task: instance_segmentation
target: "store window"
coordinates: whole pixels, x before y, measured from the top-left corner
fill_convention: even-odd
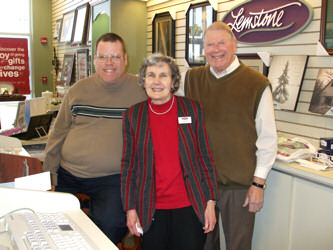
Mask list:
[[[0,4],[2,11],[1,10],[0,21],[1,25],[0,26],[0,33],[19,34],[23,34],[30,35],[30,0],[0,0]]]
[[[32,35],[31,32],[31,24],[30,19],[31,7],[31,0],[0,0],[1,11],[0,20],[0,38],[26,38],[28,41],[28,51],[31,51],[31,43],[30,43]],[[0,131],[8,129],[13,126],[13,122],[15,118],[17,106],[17,102],[0,102]],[[32,96],[26,95],[28,100]],[[31,58],[30,53],[29,54],[29,58]],[[31,65],[31,62],[28,63]],[[30,84],[31,86],[31,79]]]
[[[32,0],[0,0],[1,11],[0,20],[0,40],[1,38],[0,48],[2,55],[1,54],[3,60],[0,66],[3,71],[0,75],[0,82],[11,82],[15,88],[19,88],[20,93],[30,97],[31,93],[31,49],[32,33],[31,15],[31,4]]]

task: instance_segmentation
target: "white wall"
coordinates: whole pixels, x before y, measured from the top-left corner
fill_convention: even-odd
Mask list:
[[[317,42],[320,36],[321,10],[321,0],[306,0],[313,7],[314,13],[314,17],[312,22],[307,28],[297,35],[287,40],[281,42],[260,47],[239,44],[237,53],[244,54],[262,52],[268,52],[272,55],[308,55],[309,59],[305,73],[305,75],[301,90],[296,112],[286,111],[276,111],[276,123],[279,134],[292,137],[302,137],[318,147],[320,137],[333,137],[333,117],[330,117],[309,112],[308,110],[319,68],[333,68],[333,56],[321,56],[317,55]],[[147,50],[148,54],[152,53],[152,21],[155,14],[169,11],[176,16],[175,46],[176,50],[176,59],[182,71],[186,68],[187,64],[185,60],[186,22],[186,12],[190,4],[200,3],[204,1],[178,0],[165,1],[157,0],[152,0],[147,2],[148,17],[147,22]],[[211,0],[210,3],[217,6],[218,13],[217,18],[218,22],[229,10],[245,1],[237,0]]]

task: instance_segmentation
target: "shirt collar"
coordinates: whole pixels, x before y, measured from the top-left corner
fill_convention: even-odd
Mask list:
[[[212,66],[210,66],[210,70],[213,75],[218,79],[224,76],[229,74],[235,70],[239,67],[240,63],[237,56],[235,54],[235,59],[229,67],[224,71],[218,74],[213,70]]]

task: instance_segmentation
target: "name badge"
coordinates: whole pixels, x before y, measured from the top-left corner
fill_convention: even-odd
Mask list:
[[[178,123],[181,124],[188,124],[192,123],[191,117],[189,116],[185,117],[178,117]]]

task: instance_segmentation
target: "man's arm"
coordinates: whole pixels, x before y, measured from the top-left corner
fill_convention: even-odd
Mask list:
[[[61,105],[59,112],[55,121],[54,125],[49,134],[48,139],[45,150],[45,157],[43,167],[43,171],[49,171],[53,174],[56,173],[61,159],[61,150],[63,143],[70,128],[71,124],[72,116],[71,111],[69,105],[69,95],[67,94],[64,99]]]
[[[180,96],[185,96],[185,78],[187,71],[188,70],[181,72],[181,77],[179,85],[179,89],[175,92],[175,95]]]
[[[260,185],[251,185],[248,191],[247,196],[243,205],[244,207],[249,205],[249,212],[258,212],[262,208],[263,204],[264,189],[259,186],[264,185],[268,174],[272,167],[275,161],[277,149],[277,134],[276,130],[274,110],[273,105],[273,99],[269,85],[265,90],[262,96],[259,104],[255,121],[256,125],[256,129],[258,137],[256,144],[257,148],[256,157],[257,155],[257,164],[254,175],[253,182]]]
[[[275,121],[275,117],[273,105],[273,99],[271,91],[269,85],[263,93],[262,97],[259,104],[255,121],[258,138],[256,143],[257,149],[256,155],[257,159],[257,165],[255,171],[254,176],[259,178],[266,179],[268,174],[272,167],[275,161],[277,150],[277,135]]]

